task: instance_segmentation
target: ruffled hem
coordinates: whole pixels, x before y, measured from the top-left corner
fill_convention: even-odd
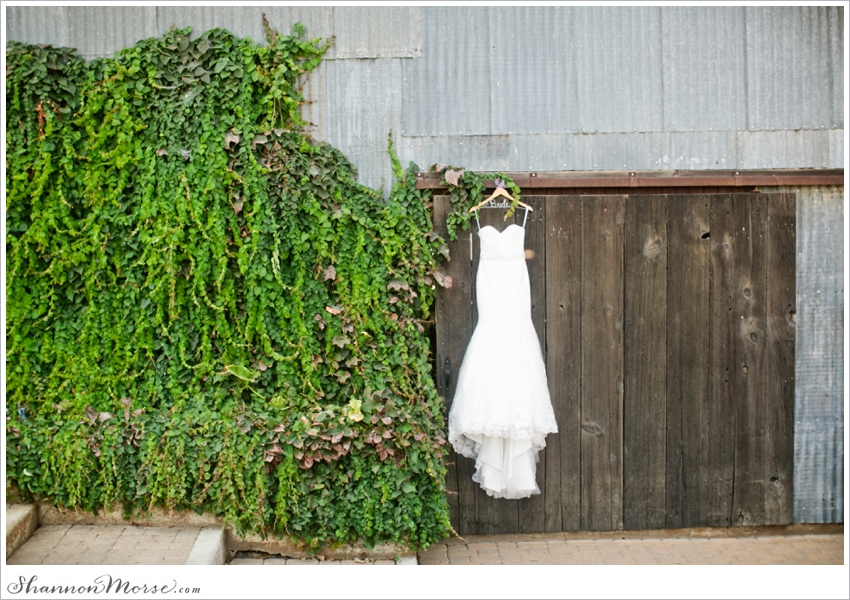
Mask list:
[[[539,450],[546,445],[541,436],[537,443],[530,439],[515,439],[468,433],[457,435],[453,443],[459,453],[474,459],[476,470],[472,477],[488,495],[495,498],[510,499],[527,498],[540,492],[536,479],[536,466],[539,459]]]
[[[530,428],[520,428],[512,426],[502,427],[485,427],[473,429],[467,428],[461,431],[455,430],[450,426],[449,440],[456,452],[470,459],[476,459],[478,454],[476,443],[470,436],[483,436],[513,440],[529,440],[535,451],[540,451],[546,447],[545,437],[551,433],[557,433],[557,426],[538,430]]]

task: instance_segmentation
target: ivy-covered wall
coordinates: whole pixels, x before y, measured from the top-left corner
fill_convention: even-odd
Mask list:
[[[444,484],[443,406],[430,375],[428,334],[436,285],[451,285],[436,268],[447,250],[431,226],[429,199],[390,152],[397,181],[388,200],[357,182],[353,167],[337,149],[312,141],[300,130],[298,76],[316,67],[327,47],[319,40],[305,40],[299,25],[289,37],[269,29],[265,47],[216,28],[190,40],[189,30],[175,29],[88,64],[71,49],[12,44],[7,50],[6,300],[7,362],[7,491],[19,497],[95,511],[119,501],[129,513],[157,506],[218,514],[242,532],[288,535],[314,549],[328,543],[394,541],[422,548],[450,531]]]

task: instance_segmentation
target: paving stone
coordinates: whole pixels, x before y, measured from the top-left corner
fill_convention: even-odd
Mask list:
[[[319,565],[319,561],[316,559],[304,559],[288,558],[286,564],[289,565],[299,566],[310,565]]]
[[[578,539],[576,540],[570,540],[566,542],[568,545],[579,546],[591,545],[596,546],[596,540],[586,539]]]
[[[497,555],[481,555],[470,558],[470,564],[476,565],[493,565],[502,564],[501,558]]]
[[[455,565],[456,564],[470,564],[470,556],[449,556],[449,564]]]
[[[519,541],[515,543],[518,548],[545,547],[547,546],[546,542],[542,541]]]
[[[518,554],[512,554],[508,555],[501,555],[500,558],[501,564],[506,565],[514,565],[527,564],[522,560],[522,555]]]
[[[232,565],[262,565],[264,561],[260,558],[236,558],[231,560],[229,564]]]
[[[285,565],[287,559],[283,558],[266,558],[263,562],[264,565]]]
[[[497,544],[492,542],[478,542],[474,543],[471,543],[466,546],[470,550],[493,549],[497,549]]]
[[[482,548],[477,551],[478,556],[497,556],[500,552],[495,548]],[[534,550],[533,548],[529,550]]]
[[[423,556],[419,558],[419,565],[448,565],[450,560],[445,556],[439,556],[425,557]],[[344,560],[342,564],[347,564]]]
[[[508,542],[497,542],[497,547],[499,555],[503,556],[519,554],[522,551],[517,547],[516,543]]]
[[[570,554],[564,553],[562,554],[557,554],[551,555],[545,564],[554,565],[579,565],[583,564],[578,554]]]

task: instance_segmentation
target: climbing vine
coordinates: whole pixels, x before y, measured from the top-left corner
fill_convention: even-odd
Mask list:
[[[192,40],[189,29],[176,29],[118,52],[114,58],[84,62],[73,50],[11,43],[7,49],[6,269],[7,395],[7,490],[15,495],[93,511],[121,502],[128,514],[155,506],[218,514],[242,532],[288,535],[311,550],[335,543],[393,541],[420,548],[444,537],[450,528],[444,487],[444,408],[430,375],[428,335],[437,285],[451,285],[437,266],[447,252],[431,223],[428,194],[415,188],[414,166],[404,171],[389,145],[396,181],[389,199],[357,183],[355,170],[340,152],[303,134],[297,77],[317,67],[328,44],[306,39],[299,24],[289,36],[267,28],[267,46],[214,28]],[[479,181],[469,172],[462,194],[474,199]]]
[[[441,173],[441,183],[448,187],[451,206],[446,219],[448,233],[451,240],[457,240],[457,229],[468,230],[473,214],[468,211],[484,199],[485,181],[495,181],[507,189],[513,199],[504,215],[504,220],[508,220],[515,212],[521,196],[521,190],[505,172],[476,172],[440,163],[429,167],[429,171]]]

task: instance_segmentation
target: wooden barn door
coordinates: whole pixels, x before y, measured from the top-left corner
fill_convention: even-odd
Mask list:
[[[517,501],[490,498],[472,481],[473,461],[451,454],[447,479],[453,526],[461,534],[783,524],[792,522],[795,271],[795,198],[793,194],[684,194],[678,195],[522,196],[534,208],[526,225],[527,262],[531,284],[532,318],[543,350],[559,434],[549,435],[536,472],[541,495]],[[451,259],[445,266],[455,285],[440,291],[436,311],[438,389],[450,405],[463,356],[477,319],[474,281],[480,250],[475,232],[459,232],[457,241],[449,243]],[[435,197],[434,226],[446,238],[447,197]],[[505,229],[504,210],[482,210],[480,224]],[[521,224],[522,210],[514,219]]]

